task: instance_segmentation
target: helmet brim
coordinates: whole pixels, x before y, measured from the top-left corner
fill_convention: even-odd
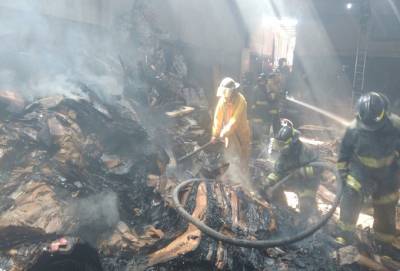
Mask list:
[[[225,94],[227,91],[228,90],[232,91],[237,90],[240,86],[240,84],[235,82],[235,84],[234,88],[218,87],[217,91],[217,95],[215,96],[220,97],[226,96],[225,95]]]
[[[380,129],[384,124],[384,117],[382,120],[376,121],[364,121],[358,116],[357,118],[361,129],[369,131],[375,131]]]

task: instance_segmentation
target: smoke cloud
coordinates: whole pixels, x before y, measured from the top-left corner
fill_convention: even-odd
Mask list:
[[[120,218],[118,207],[118,197],[116,193],[112,192],[102,192],[102,193],[85,198],[77,200],[71,203],[69,207],[66,211],[66,217],[70,217],[76,224],[71,231],[85,238],[85,240],[92,241],[96,241],[96,236],[108,230],[114,226],[119,222]]]
[[[108,29],[100,25],[75,21],[70,19],[48,15],[44,9],[43,1],[36,0],[30,1],[26,0],[12,1],[5,0],[0,3],[0,37],[2,37],[2,45],[0,49],[0,90],[12,90],[18,92],[28,99],[51,94],[65,94],[72,90],[70,81],[79,81],[91,86],[104,95],[120,94],[123,88],[122,71],[118,58],[120,49],[113,33],[117,33],[113,25]],[[69,14],[63,11],[62,0],[57,4],[51,4],[51,14],[65,14],[66,18]]]

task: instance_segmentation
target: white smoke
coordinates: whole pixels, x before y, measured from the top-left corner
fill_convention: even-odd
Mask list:
[[[79,228],[89,226],[94,229],[99,228],[110,228],[116,225],[119,221],[118,198],[117,194],[113,192],[102,192],[102,193],[86,198],[80,199],[72,202],[67,210],[67,217],[71,217],[77,224],[78,229],[74,229],[79,231]]]
[[[0,37],[2,37],[2,45],[0,49],[0,90],[11,90],[16,91],[29,99],[39,96],[44,96],[52,94],[67,94],[71,89],[71,83],[66,84],[66,81],[80,81],[88,85],[92,85],[103,94],[120,94],[123,88],[122,71],[118,58],[120,51],[119,39],[115,38],[116,32],[113,28],[106,28],[101,25],[84,23],[55,16],[49,16],[42,1],[36,0],[24,0],[14,1],[2,0],[0,4]],[[49,7],[54,14],[63,14],[63,6],[52,3]],[[78,5],[77,10],[83,8]],[[117,14],[109,14],[112,17]]]

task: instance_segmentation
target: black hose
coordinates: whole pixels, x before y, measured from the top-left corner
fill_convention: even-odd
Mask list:
[[[311,163],[317,163],[315,162],[310,162],[303,165],[301,165],[297,168],[291,171],[291,173],[287,175],[275,184],[272,187],[268,188],[268,196],[272,196],[276,190],[291,180],[294,175],[302,168],[306,166],[312,166]],[[321,163],[323,162],[318,162]]]
[[[252,240],[232,238],[224,235],[217,231],[209,227],[203,222],[189,214],[181,204],[179,200],[179,193],[184,187],[191,183],[204,181],[207,182],[211,182],[215,180],[195,179],[191,179],[183,182],[176,187],[173,192],[173,200],[176,209],[180,215],[198,228],[204,233],[216,240],[231,244],[237,246],[251,248],[266,248],[286,245],[300,241],[310,236],[326,224],[333,215],[340,202],[343,191],[343,183],[335,167],[325,162],[314,162],[309,164],[310,166],[319,167],[332,171],[335,175],[338,182],[337,194],[332,207],[326,215],[322,217],[320,221],[310,228],[301,232],[295,236],[270,240]]]

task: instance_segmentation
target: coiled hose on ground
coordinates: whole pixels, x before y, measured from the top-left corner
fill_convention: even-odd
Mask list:
[[[202,181],[211,182],[215,180],[191,179],[183,182],[176,187],[173,192],[173,201],[175,205],[175,208],[182,217],[194,225],[207,235],[216,240],[240,247],[255,248],[266,248],[286,245],[300,241],[310,236],[326,224],[333,215],[340,202],[343,192],[343,182],[339,176],[335,166],[325,162],[312,162],[308,166],[319,167],[328,170],[335,174],[338,184],[336,197],[331,209],[321,218],[321,220],[310,228],[305,230],[294,236],[269,240],[251,240],[234,238],[226,236],[208,226],[198,219],[191,216],[180,203],[179,196],[180,191],[189,184]],[[289,178],[286,178],[279,183],[282,184]],[[274,187],[275,190],[277,187]]]

